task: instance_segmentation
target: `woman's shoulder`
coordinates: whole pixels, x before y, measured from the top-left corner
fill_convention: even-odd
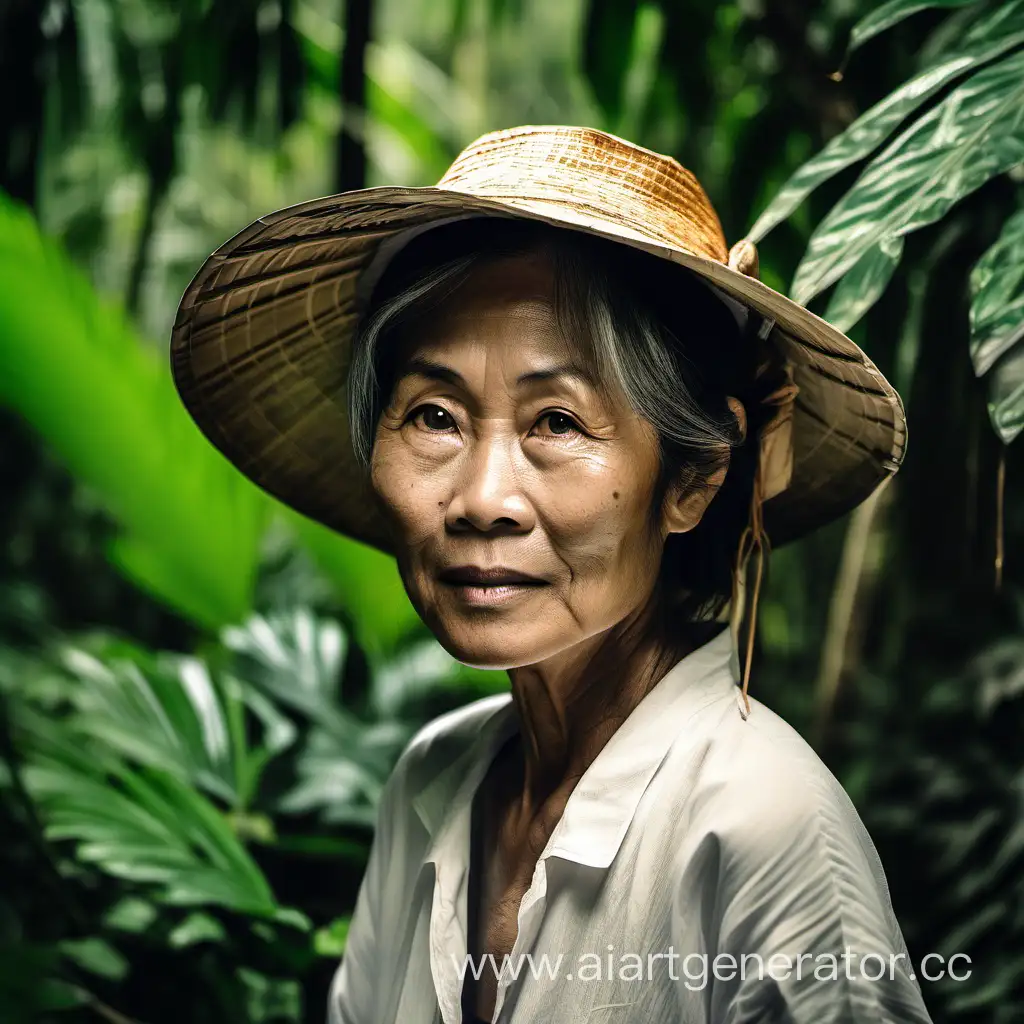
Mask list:
[[[751,697],[749,714],[742,715],[738,699],[724,709],[720,705],[704,724],[696,760],[697,767],[688,796],[690,822],[699,822],[737,853],[764,854],[793,843],[798,834],[834,851],[845,850],[876,870],[879,866],[873,845],[856,808],[843,786],[803,736],[780,716],[759,701]]]
[[[728,707],[720,701],[697,727],[698,748],[676,766],[693,763],[689,794],[681,796],[679,823],[672,826],[672,931],[675,943],[692,949],[706,943],[732,967],[749,955],[758,955],[760,964],[784,963],[790,966],[761,986],[757,972],[718,986],[722,1005],[749,1005],[752,1019],[773,1018],[777,1009],[788,1019],[912,1020],[928,1021],[875,847],[844,787],[800,733],[762,703],[752,700],[750,713],[744,717],[735,698]],[[889,975],[876,986],[879,976],[869,955],[888,965]],[[869,966],[874,977],[849,975],[850,964]],[[845,976],[827,971],[842,961]]]
[[[392,772],[391,781],[393,785],[402,785],[405,779],[414,778],[421,784],[450,766],[464,755],[480,737],[486,724],[494,721],[495,716],[508,712],[512,696],[506,692],[481,698],[447,712],[428,722],[416,731],[403,750]]]

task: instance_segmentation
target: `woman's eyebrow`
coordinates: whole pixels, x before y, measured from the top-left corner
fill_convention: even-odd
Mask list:
[[[517,379],[517,385],[521,386],[538,382],[556,379],[573,380],[595,389],[597,385],[591,373],[576,364],[561,364],[521,374]],[[455,369],[424,357],[419,356],[409,359],[400,377],[418,375],[429,379],[443,381],[467,388],[465,378]]]

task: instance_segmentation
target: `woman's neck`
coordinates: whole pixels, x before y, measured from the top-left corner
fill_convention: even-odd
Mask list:
[[[515,779],[508,780],[513,791],[518,790],[516,817],[525,825],[540,814],[547,818],[554,808],[558,818],[571,790],[626,718],[667,671],[697,645],[690,638],[667,641],[664,628],[656,628],[654,616],[650,614],[620,626],[539,664],[510,670],[513,696],[521,724],[521,748],[508,766]]]

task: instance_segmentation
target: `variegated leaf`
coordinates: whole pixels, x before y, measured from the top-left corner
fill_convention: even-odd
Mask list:
[[[941,218],[953,205],[992,178],[1024,160],[1024,53],[1018,52],[976,73],[903,133],[873,160],[850,190],[816,229],[791,287],[794,300],[803,304],[844,275],[884,239],[905,235]]]
[[[861,46],[870,39],[885,31],[909,17],[924,10],[934,8],[953,8],[964,7],[977,2],[977,0],[890,0],[878,7],[859,21],[851,31],[849,50],[853,50]]]
[[[972,272],[970,282],[972,301],[970,313],[970,351],[976,374],[980,376],[988,372],[995,362],[1024,336],[1024,208],[1007,221],[998,240],[979,261]]]
[[[884,238],[864,255],[858,263],[842,279],[832,295],[824,318],[844,332],[849,330],[871,307],[883,293],[900,261],[904,245],[902,237]]]
[[[1004,443],[1008,444],[1015,439],[1024,427],[1024,345],[1017,345],[998,359],[989,374],[990,394],[988,409],[993,428]]]
[[[1024,44],[1024,0],[1017,0],[999,7],[972,27],[960,46],[917,74],[863,114],[792,175],[757,220],[746,236],[756,242],[789,216],[812,191],[841,171],[867,156],[886,140],[897,127],[926,100],[951,82],[996,59],[1013,47]]]

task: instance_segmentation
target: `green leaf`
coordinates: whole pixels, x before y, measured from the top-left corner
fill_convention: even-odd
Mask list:
[[[290,907],[283,907],[278,909],[273,919],[278,923],[303,932],[308,932],[312,930],[312,923],[308,916],[296,908]]]
[[[941,948],[952,950],[964,950],[987,934],[997,934],[997,930],[1005,918],[1004,906],[999,902],[981,902],[966,908],[966,920],[960,921],[953,931],[943,937],[944,941]]]
[[[60,952],[79,967],[92,974],[113,980],[121,980],[128,974],[128,963],[124,956],[102,939],[95,937],[78,940],[65,940],[57,944]]]
[[[792,284],[794,301],[804,304],[854,267],[866,253],[886,239],[905,235],[941,218],[954,204],[994,176],[1024,160],[1024,53],[1018,53],[980,71],[914,124],[872,161],[861,177],[815,230]]]
[[[375,713],[382,717],[401,718],[416,699],[448,687],[456,690],[469,676],[464,667],[446,651],[431,634],[410,643],[387,659],[373,662],[370,700]],[[496,691],[508,687],[508,675],[501,671],[476,671],[493,685]]]
[[[146,659],[145,666],[118,657],[107,664],[84,650],[68,647],[61,653],[67,670],[81,682],[71,697],[77,713],[70,720],[73,730],[98,742],[102,748],[132,762],[170,772],[184,782],[195,785],[240,813],[254,794],[257,779],[270,758],[293,741],[295,730],[258,695],[248,696],[234,679],[215,679],[200,659],[166,655]],[[245,707],[252,705],[257,718],[264,727],[267,747],[250,747],[245,722]]]
[[[64,654],[65,664],[82,682],[75,702],[79,712],[74,719],[75,726],[129,760],[173,772],[186,780],[196,782],[230,804],[236,803],[223,702],[203,664],[193,659],[181,659],[178,672],[146,673],[130,662],[115,662],[108,666],[80,651],[69,649]]]
[[[904,119],[947,84],[997,58],[1013,47],[1024,43],[1024,0],[1000,5],[987,17],[980,20],[966,35],[961,46],[914,76],[864,113],[793,174],[758,218],[747,236],[757,242],[793,212],[812,191],[841,171],[867,156],[883,143]]]
[[[280,704],[297,709],[314,722],[337,732],[345,739],[353,738],[354,723],[347,720],[340,710],[340,684],[347,648],[347,638],[337,622],[316,617],[306,608],[291,612],[266,616],[252,616],[243,627],[228,627],[222,633],[222,643],[236,655],[236,670],[240,677],[257,686]]]
[[[904,246],[902,237],[883,239],[865,254],[855,266],[842,278],[832,296],[824,317],[842,331],[848,331],[871,307],[885,290],[901,258]]]
[[[645,2],[639,5],[635,17],[628,55],[628,64],[622,81],[618,115],[612,125],[612,132],[626,138],[636,138],[644,132],[643,114],[650,98],[659,68],[659,52],[662,46],[665,28],[665,14],[657,4]]]
[[[394,558],[374,548],[338,534],[290,510],[285,516],[302,544],[331,582],[343,601],[356,626],[358,644],[370,653],[382,654],[393,649],[400,640],[412,631],[422,628],[422,622],[407,595]]]
[[[1024,336],[1024,208],[1008,219],[997,241],[980,259],[971,273],[970,350],[976,374],[982,377],[995,362]]]
[[[221,457],[196,428],[176,395],[166,364],[155,348],[143,344],[120,310],[101,301],[59,248],[41,235],[30,213],[0,194],[0,402],[24,416],[80,480],[92,487],[126,532],[111,553],[117,564],[153,593],[200,624],[213,627],[242,618],[249,610],[267,498]]]
[[[296,761],[299,782],[276,802],[276,810],[293,815],[321,810],[326,821],[363,825],[371,824],[381,788],[411,730],[405,723],[394,721],[365,721],[342,703],[341,686],[347,640],[337,622],[315,616],[304,608],[292,612],[253,617],[242,627],[229,627],[221,634],[224,645],[235,654],[234,673],[281,705],[298,711],[315,725]]]
[[[43,1019],[42,1014],[49,1010],[58,1010],[80,1005],[86,997],[82,991],[54,978],[59,966],[60,954],[55,945],[28,941],[23,929],[14,924],[9,906],[4,907],[8,920],[3,929],[3,937],[0,941],[0,1018],[7,1024],[34,1024]]]
[[[1012,442],[1024,428],[1024,345],[1017,345],[997,360],[989,372],[990,392],[988,407],[990,419],[997,434],[1006,445]]]
[[[247,1019],[255,1024],[279,1020],[298,1022],[302,1017],[302,992],[298,982],[290,979],[270,978],[246,967],[239,967],[237,971],[238,976],[245,986],[247,998]]]
[[[875,36],[913,15],[927,9],[964,7],[977,2],[977,0],[890,0],[878,7],[855,24],[851,32],[849,50],[853,51]]]
[[[278,850],[284,853],[293,853],[300,856],[324,858],[335,862],[355,865],[361,871],[365,868],[368,852],[366,843],[352,839],[323,835],[295,836],[281,836],[275,845]]]
[[[45,1011],[57,1011],[75,1008],[90,1002],[91,998],[87,992],[81,988],[57,979],[47,979],[42,982],[37,996],[39,1009]]]
[[[1024,696],[1024,641],[1017,637],[1007,636],[995,641],[972,658],[967,670],[967,678],[977,696],[978,709],[986,717],[991,716],[993,712],[1003,710],[1007,704]]]
[[[189,784],[166,772],[152,769],[137,770],[69,744],[66,726],[24,708],[18,725],[25,734],[26,762],[23,777],[40,813],[48,839],[74,841],[79,861],[93,864],[113,876],[153,886],[155,899],[181,905],[218,904],[246,914],[271,917],[279,910],[265,877],[233,834],[223,815]]]
[[[375,820],[375,810],[388,775],[411,731],[394,722],[364,727],[358,741],[350,743],[342,742],[334,734],[321,730],[314,730],[303,749],[296,766],[300,781],[277,802],[276,809],[285,814],[305,814],[318,811],[324,823],[372,827]]]
[[[299,781],[276,802],[275,810],[292,815],[318,812],[325,822],[364,826],[372,825],[381,788],[419,718],[414,709],[442,695],[454,703],[470,683],[479,684],[431,637],[412,641],[390,657],[369,657],[369,691],[357,701],[345,702],[342,687],[347,639],[337,623],[302,609],[251,617],[243,627],[229,627],[222,632],[222,644],[235,654],[230,671],[281,706],[294,709],[315,725],[294,763]],[[497,673],[478,673],[494,685],[507,685],[507,676]]]
[[[173,948],[181,949],[205,942],[217,943],[224,939],[226,934],[222,925],[214,918],[206,914],[197,912],[190,915],[170,932],[167,943]]]
[[[464,125],[480,119],[479,101],[455,79],[417,49],[397,38],[369,44],[366,55],[367,99],[368,118],[366,143],[373,159],[388,181],[420,185],[432,183],[441,177],[459,148]]]
[[[158,911],[151,902],[135,897],[125,897],[112,907],[103,917],[103,926],[108,929],[136,934],[144,932],[153,924],[158,915]]]
[[[351,918],[347,916],[337,918],[328,925],[317,930],[314,936],[313,945],[314,950],[318,955],[335,959],[341,957],[344,951],[350,924]]]

